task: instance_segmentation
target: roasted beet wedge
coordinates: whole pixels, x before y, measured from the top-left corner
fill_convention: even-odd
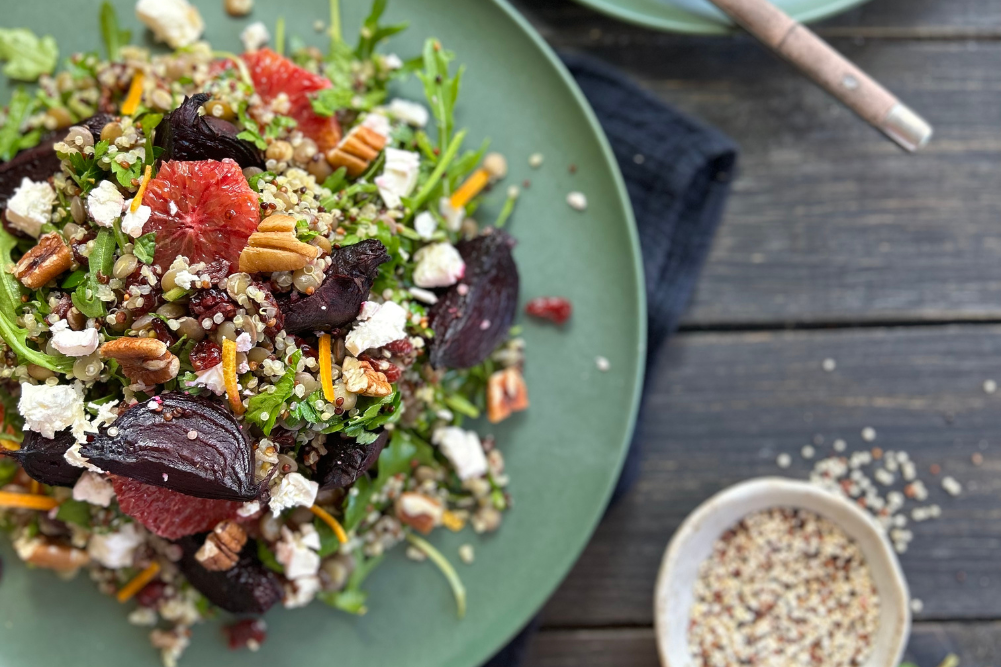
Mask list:
[[[230,122],[216,117],[199,115],[199,110],[211,97],[205,93],[199,93],[185,99],[180,106],[165,116],[156,129],[154,144],[164,149],[161,159],[165,160],[189,161],[234,159],[242,168],[253,167],[264,168],[263,155],[254,144],[237,138],[240,130]]]
[[[278,306],[284,316],[285,330],[289,333],[317,330],[328,330],[347,324],[356,318],[378,274],[378,267],[390,259],[385,247],[379,240],[367,239],[356,244],[334,249],[331,256],[333,263],[327,271],[323,284],[312,295],[303,296],[296,292],[278,300]]]
[[[360,445],[353,439],[337,434],[328,435],[325,446],[328,452],[317,464],[317,475],[321,490],[325,490],[348,487],[375,465],[389,438],[388,432],[383,431],[374,442],[366,445]]]
[[[83,469],[70,465],[64,458],[65,452],[76,442],[68,430],[55,433],[55,438],[50,439],[32,431],[25,431],[20,450],[3,452],[8,456],[18,461],[27,474],[36,481],[53,486],[73,486],[82,474]]]
[[[108,472],[195,497],[225,500],[250,500],[258,498],[268,485],[255,483],[252,447],[245,437],[239,424],[228,409],[217,402],[179,392],[167,392],[130,408],[109,427],[104,429],[82,448],[81,453],[93,463]]]
[[[507,334],[515,315],[519,289],[519,274],[511,252],[514,242],[510,236],[498,229],[459,244],[457,248],[466,264],[465,276],[459,283],[450,287],[429,312],[430,323],[435,335],[431,342],[430,361],[436,368],[467,368],[477,365],[487,358]],[[466,285],[468,289],[460,290],[460,285]]]
[[[282,598],[283,592],[280,578],[276,574],[265,568],[256,555],[257,546],[255,541],[249,540],[241,553],[240,559],[233,568],[223,571],[208,571],[196,560],[195,554],[204,542],[204,535],[184,538],[176,543],[182,547],[183,555],[179,565],[182,572],[191,584],[213,604],[229,612],[239,614],[263,614]]]

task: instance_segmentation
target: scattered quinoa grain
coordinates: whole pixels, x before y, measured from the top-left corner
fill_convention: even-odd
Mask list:
[[[861,434],[862,439],[867,442],[873,442],[876,438],[876,431],[871,427],[866,427],[862,429]]]
[[[610,370],[610,363],[608,359],[602,356],[597,356],[595,359],[595,363],[598,370],[602,372],[606,372]]]
[[[844,452],[847,446],[846,442],[842,439],[838,439],[833,442],[833,447],[836,452]]]
[[[536,169],[540,167],[544,163],[544,158],[543,154],[539,153],[533,153],[528,159],[528,163],[531,168]]]
[[[786,453],[783,453],[778,455],[776,462],[779,467],[784,469],[790,467],[792,460],[790,455]]]
[[[822,363],[822,369],[827,372],[833,372],[836,368],[836,361],[832,358],[825,358]]]
[[[459,558],[466,564],[472,564],[475,559],[474,547],[470,544],[464,544],[459,547],[458,552]]]
[[[578,211],[584,211],[587,207],[588,204],[586,196],[582,193],[577,191],[573,191],[567,195],[566,201],[570,207]]]
[[[804,459],[812,459],[815,455],[815,448],[811,445],[805,445],[801,450],[801,454]]]
[[[997,390],[997,383],[993,379],[989,379],[984,381],[983,385],[983,389],[986,393],[991,394],[995,393]]]

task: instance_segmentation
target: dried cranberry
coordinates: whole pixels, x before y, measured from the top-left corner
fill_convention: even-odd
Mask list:
[[[204,269],[198,272],[200,275],[205,274],[213,283],[217,283],[230,274],[230,262],[222,258],[218,258],[207,263]]]
[[[394,364],[383,358],[374,358],[366,354],[362,354],[359,359],[369,362],[376,371],[383,373],[386,377],[388,382],[392,383],[396,383],[402,375],[402,370]]]
[[[190,312],[202,323],[206,318],[211,321],[211,329],[215,329],[218,325],[216,315],[221,314],[223,321],[232,319],[237,311],[236,305],[231,302],[226,292],[215,288],[211,288],[204,290],[198,291],[190,297],[189,308]]]
[[[282,450],[288,450],[293,448],[295,444],[296,433],[287,429],[277,426],[275,426],[268,438],[277,445]]]
[[[245,619],[224,627],[224,633],[226,634],[229,648],[235,650],[250,647],[250,643],[254,642],[253,650],[260,646],[266,639],[266,625],[262,619]]]
[[[318,359],[318,350],[316,346],[308,342],[300,336],[293,335],[292,338],[298,348],[302,353],[304,357],[310,357],[314,359]]]
[[[273,338],[284,328],[285,323],[284,315],[272,293],[271,287],[268,283],[260,282],[255,282],[254,285],[263,291],[264,295],[258,308],[258,313],[261,319],[266,325],[264,332],[267,336]]]
[[[561,297],[537,297],[529,302],[526,306],[525,310],[527,314],[536,317],[549,320],[557,324],[563,324],[571,317],[572,311],[572,305],[570,301]]]
[[[151,582],[141,589],[136,595],[136,600],[140,606],[148,608],[156,608],[158,603],[163,597],[167,586],[162,581],[156,580]]]
[[[209,339],[204,339],[196,344],[191,351],[189,360],[192,366],[195,371],[201,371],[215,366],[221,362],[221,347],[216,343]]]
[[[61,319],[65,319],[70,309],[73,307],[72,300],[69,293],[63,293],[59,298],[56,304],[52,308],[52,313],[56,315]]]
[[[158,318],[154,318],[150,324],[150,328],[154,331],[156,335],[155,337],[169,347],[173,345],[177,342],[177,337],[173,334],[164,321]]]
[[[129,296],[129,300],[126,302],[128,309],[137,318],[153,310],[163,303],[162,295],[159,290],[151,290],[150,293],[133,296]],[[130,294],[130,288],[134,286],[142,287],[144,286],[149,287],[147,279],[142,275],[141,271],[137,269],[125,279],[124,289],[127,294]],[[139,302],[134,300],[142,298],[141,306],[134,305]]]
[[[384,348],[393,354],[399,356],[408,356],[414,351],[414,347],[408,338],[402,338],[392,342],[384,346]]]

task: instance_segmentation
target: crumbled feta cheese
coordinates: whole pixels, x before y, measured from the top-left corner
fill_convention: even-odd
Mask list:
[[[237,515],[244,518],[250,517],[261,511],[260,501],[255,500],[253,501],[245,502],[237,511]]]
[[[158,41],[166,42],[170,47],[175,49],[190,45],[198,39],[204,30],[204,23],[197,9],[185,0],[138,0],[135,9],[136,17],[151,29]]]
[[[578,211],[582,211],[586,209],[588,204],[586,197],[583,193],[575,191],[568,194],[566,200],[570,207]]]
[[[314,527],[308,523],[300,526],[298,530],[293,532],[286,526],[281,527],[281,538],[275,548],[276,560],[284,566],[286,578],[293,580],[305,577],[315,576],[318,572],[321,560],[317,552],[321,546],[320,538]]]
[[[88,196],[87,203],[88,210],[91,216],[98,225],[104,227],[113,227],[115,220],[121,216],[124,204],[124,198],[116,186],[110,181],[105,180],[100,182],[98,186],[92,190]]]
[[[19,411],[25,421],[25,428],[37,432],[50,439],[54,438],[56,432],[71,427],[80,419],[86,420],[84,413],[84,402],[80,391],[74,385],[34,385],[26,382],[21,384],[21,395],[18,406]]]
[[[439,201],[439,213],[445,218],[446,227],[449,231],[454,232],[459,231],[465,218],[465,207],[454,208],[452,205],[449,197],[442,197]]]
[[[373,301],[366,301],[363,302],[359,313],[357,317],[358,321],[366,321],[372,318],[383,305]]]
[[[430,240],[437,229],[437,222],[432,214],[427,211],[423,211],[416,216],[414,220],[414,228],[419,237],[425,240]]]
[[[82,468],[98,473],[103,473],[104,471],[95,465],[90,463],[88,458],[81,454],[82,444],[77,442],[68,449],[64,455],[64,459],[72,466]]]
[[[417,287],[412,287],[407,290],[414,298],[426,304],[433,305],[438,302],[438,297],[433,292]]]
[[[50,221],[52,209],[56,202],[56,193],[50,184],[46,182],[35,182],[24,176],[20,185],[14,192],[7,202],[6,217],[11,226],[35,238],[40,236],[42,226]]]
[[[186,381],[187,386],[192,387],[203,387],[218,396],[225,394],[225,378],[222,369],[222,364],[220,363],[211,367],[194,373],[195,378]]]
[[[73,487],[72,496],[74,500],[85,502],[101,507],[108,507],[115,496],[115,491],[110,481],[103,477],[90,471],[85,471]]]
[[[391,132],[391,125],[389,119],[384,115],[380,113],[369,113],[362,122],[361,126],[369,129],[384,137],[388,138]]]
[[[465,564],[472,564],[475,559],[475,553],[473,545],[469,544],[464,544],[460,546],[458,551],[459,557]]]
[[[151,209],[149,206],[141,205],[133,213],[131,209],[133,198],[124,202],[125,211],[121,223],[121,229],[124,233],[133,238],[137,238],[143,234],[143,229],[145,224],[151,216]]]
[[[185,269],[177,272],[175,275],[175,284],[180,287],[186,290],[190,290],[192,286],[201,284],[201,279],[195,274]]]
[[[96,328],[86,328],[81,331],[75,331],[70,328],[67,320],[61,319],[50,326],[50,331],[53,335],[50,342],[53,348],[65,355],[75,357],[88,356],[96,350],[100,342],[100,334]]]
[[[92,420],[91,424],[94,428],[98,428],[112,424],[118,417],[117,407],[119,403],[118,399],[99,404],[92,402],[87,405],[88,409],[97,411],[96,415]]]
[[[455,284],[465,275],[465,263],[457,249],[448,242],[428,244],[416,252],[414,256],[416,263],[413,273],[414,283],[419,287],[427,288],[432,287],[445,287]]]
[[[132,625],[139,626],[144,626],[151,627],[157,625],[159,618],[157,613],[154,609],[146,607],[136,607],[127,617],[128,622]]]
[[[382,174],[374,179],[380,194],[386,206],[391,209],[400,207],[402,203],[401,198],[410,195],[416,185],[419,173],[420,157],[419,153],[391,148],[385,148],[385,166]]]
[[[354,327],[345,340],[347,350],[353,355],[357,356],[367,349],[380,347],[399,339],[406,337],[405,329],[408,316],[407,311],[394,302],[390,301],[382,305],[364,321]]]
[[[319,577],[313,576],[301,577],[290,582],[285,587],[285,595],[283,599],[283,606],[288,609],[305,607],[312,602],[316,595],[321,589],[321,583]]]
[[[249,334],[244,331],[237,336],[235,343],[237,352],[247,352],[253,348],[254,344]]]
[[[138,547],[143,544],[144,540],[135,523],[124,524],[117,532],[103,534],[95,532],[91,537],[87,547],[90,557],[109,569],[118,569],[132,566],[135,552]]]
[[[240,34],[240,38],[244,46],[245,51],[255,51],[266,45],[270,39],[270,34],[263,22],[258,21],[247,26]]]
[[[387,107],[387,110],[390,115],[413,126],[422,128],[427,125],[429,118],[429,113],[426,107],[419,103],[398,98],[394,98]]]
[[[300,506],[310,507],[314,504],[319,488],[319,484],[306,478],[301,474],[293,472],[282,478],[276,490],[272,492],[270,507],[274,517],[278,517],[283,510],[293,507]]]
[[[485,475],[488,470],[488,465],[479,436],[474,431],[467,431],[458,427],[449,426],[437,429],[433,434],[432,441],[452,463],[460,479],[464,480]]]
[[[396,70],[402,68],[404,64],[401,58],[396,53],[391,53],[383,56],[383,65],[389,70]]]

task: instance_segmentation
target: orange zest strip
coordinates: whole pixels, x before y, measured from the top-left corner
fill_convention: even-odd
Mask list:
[[[45,511],[53,509],[59,506],[60,502],[53,497],[37,494],[26,494],[20,493],[0,492],[0,508],[8,508],[31,509]]]
[[[460,209],[465,207],[473,197],[474,197],[486,186],[490,179],[490,174],[485,168],[480,168],[473,172],[467,179],[450,197],[450,205],[455,209]]]
[[[136,112],[141,101],[143,92],[144,74],[143,70],[137,70],[134,75],[128,92],[126,98],[122,104],[121,109],[122,115],[130,116]]]
[[[245,410],[240,395],[239,387],[236,370],[237,366],[236,355],[237,351],[235,341],[228,339],[224,339],[222,347],[222,361],[225,386],[228,400],[234,413],[241,416]]]
[[[42,485],[36,480],[32,479],[29,488],[29,492],[34,495],[41,495],[42,491]]]
[[[331,335],[322,333],[319,337],[319,353],[320,379],[324,397],[326,401],[333,403],[335,400],[335,395],[333,387],[332,374]]]
[[[151,179],[152,165],[146,165],[144,173],[138,189],[134,198],[130,206],[130,212],[135,213],[141,204],[148,184]]]
[[[348,543],[348,535],[340,523],[330,514],[318,506],[314,505],[309,508],[314,515],[318,517],[332,529],[341,544]]]
[[[3,435],[0,435],[0,448],[9,451],[18,451],[21,447],[20,442],[11,438],[4,437]]]
[[[159,563],[155,561],[137,575],[116,593],[116,599],[121,603],[125,603],[139,592],[157,576],[161,569]]]

